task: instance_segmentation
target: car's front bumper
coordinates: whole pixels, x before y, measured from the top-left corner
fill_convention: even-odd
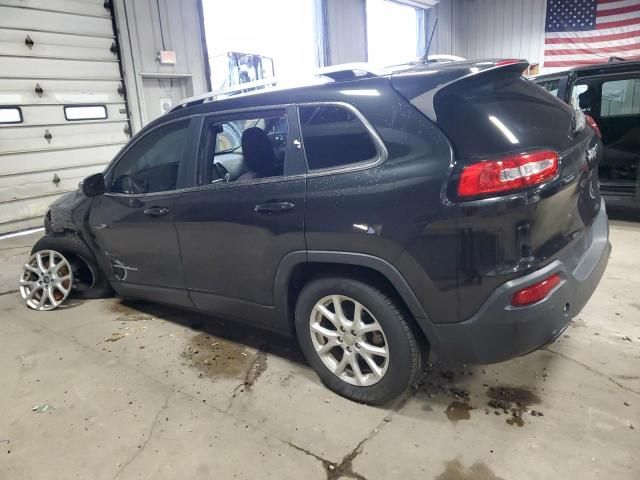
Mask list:
[[[582,248],[572,245],[565,249],[553,262],[541,269],[503,284],[496,290],[473,317],[457,324],[431,324],[426,328],[433,350],[442,357],[450,358],[467,363],[495,363],[525,354],[551,343],[563,332],[572,317],[578,314],[594,292],[605,270],[611,249],[607,216],[603,201],[599,214],[592,225],[576,242],[583,244]],[[548,297],[532,305],[524,307],[511,307],[511,300],[515,292],[547,278],[556,273],[561,276],[562,281]]]

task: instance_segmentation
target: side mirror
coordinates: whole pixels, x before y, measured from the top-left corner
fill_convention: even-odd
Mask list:
[[[106,189],[104,175],[101,173],[97,173],[87,177],[82,181],[81,185],[81,189],[84,194],[88,197],[93,197],[101,195],[105,193]]]

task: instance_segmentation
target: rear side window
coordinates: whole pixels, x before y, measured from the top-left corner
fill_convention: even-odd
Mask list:
[[[438,126],[444,131],[451,141],[458,157],[473,159],[525,149],[545,147],[562,151],[570,145],[569,135],[573,124],[573,109],[560,100],[546,93],[537,85],[526,79],[516,72],[507,72],[498,70],[477,75],[465,80],[458,81],[436,94],[434,103]]]
[[[310,170],[317,170],[331,168],[368,161],[374,159],[378,152],[368,129],[356,115],[346,108],[334,105],[322,105],[320,106],[303,106],[299,107],[301,129],[307,163]]]
[[[535,82],[536,83],[555,96],[559,95],[558,94],[560,79],[549,79],[551,80],[547,80]]]
[[[632,115],[640,115],[640,78],[627,79],[604,82],[602,86],[601,117]]]

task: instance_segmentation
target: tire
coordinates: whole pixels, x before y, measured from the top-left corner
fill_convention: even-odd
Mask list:
[[[32,249],[32,254],[38,251],[50,249],[62,253],[70,262],[73,270],[74,282],[71,293],[74,298],[89,299],[105,298],[111,296],[113,293],[108,281],[98,265],[93,254],[86,244],[78,237],[70,235],[60,235],[58,236],[45,236],[38,240]]]
[[[327,387],[342,396],[358,402],[374,405],[382,405],[399,396],[417,381],[422,371],[424,353],[420,335],[415,331],[413,321],[396,301],[382,290],[356,279],[337,277],[323,277],[311,281],[303,287],[297,300],[295,315],[296,335],[306,359]],[[380,326],[382,332],[371,332],[353,336],[347,330],[343,337],[334,338],[335,334],[331,334],[332,341],[339,343],[322,356],[316,351],[329,343],[323,333],[312,332],[311,325],[327,330],[339,329],[316,305],[320,302],[335,319],[336,299],[344,312],[343,318],[355,319],[355,301],[363,306],[360,332]],[[362,355],[372,356],[369,352],[372,346],[387,351],[387,357],[373,355],[377,374]],[[346,365],[340,376],[333,371],[340,371],[347,349],[351,348]],[[354,353],[357,359],[357,368],[364,376],[358,379],[352,366]]]

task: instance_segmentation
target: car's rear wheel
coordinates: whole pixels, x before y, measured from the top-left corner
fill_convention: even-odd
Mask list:
[[[297,336],[304,354],[325,385],[337,393],[353,400],[370,404],[383,404],[400,395],[417,380],[421,370],[423,353],[419,336],[414,331],[412,321],[397,302],[385,292],[364,282],[350,278],[322,277],[308,283],[301,291],[296,306],[296,328]]]
[[[91,299],[108,297],[112,294],[112,290],[107,279],[99,267],[92,252],[84,242],[78,237],[71,235],[59,235],[54,236],[44,236],[32,247],[32,254],[45,250],[53,250],[62,253],[70,264],[73,276],[73,283],[71,289],[70,295],[76,298]]]

